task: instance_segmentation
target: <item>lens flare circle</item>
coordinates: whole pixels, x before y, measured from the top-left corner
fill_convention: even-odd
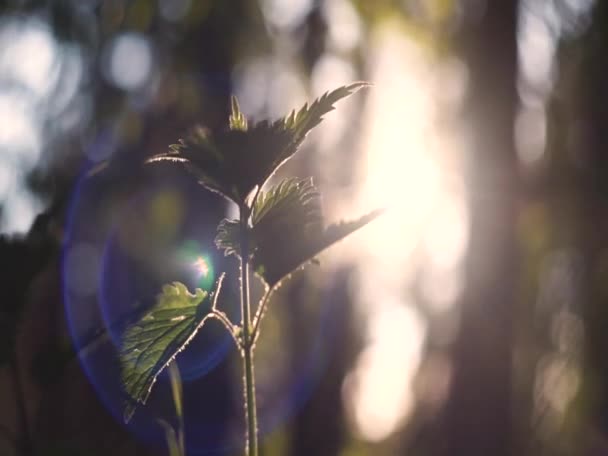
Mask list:
[[[118,356],[122,331],[141,312],[151,304],[163,283],[178,279],[192,289],[198,287],[210,289],[215,279],[215,257],[204,253],[202,246],[212,247],[215,227],[206,227],[198,221],[182,217],[178,226],[172,226],[161,215],[169,211],[171,218],[180,219],[179,215],[169,207],[159,212],[154,206],[159,200],[167,200],[166,191],[182,201],[184,214],[206,213],[210,209],[200,205],[201,198],[192,197],[193,185],[176,182],[152,182],[142,186],[146,191],[136,190],[125,197],[125,193],[108,189],[104,179],[86,176],[92,164],[87,164],[71,198],[62,255],[62,286],[68,324],[82,367],[102,402],[118,422],[122,422],[123,408],[125,398],[120,379],[120,366]],[[225,370],[227,355],[233,350],[231,338],[222,329],[210,325],[191,342],[193,352],[185,350],[178,358],[185,394],[197,396],[202,400],[230,402],[232,393],[201,389],[202,380],[217,369]],[[139,439],[154,445],[164,445],[164,439],[159,431],[158,418],[174,416],[174,411],[167,374],[162,373],[147,404],[139,409],[128,427]],[[226,444],[221,439],[233,418],[210,410],[208,414],[187,408],[186,415],[189,425],[198,428],[188,439],[193,448],[218,448]],[[190,261],[185,268],[179,258],[184,246],[180,239],[182,234],[198,247],[197,254],[206,260],[207,273],[204,277],[193,273]],[[143,230],[145,223],[155,221]]]
[[[95,164],[89,161],[84,168],[71,199],[62,254],[62,274],[63,294],[69,328],[81,365],[103,404],[121,424],[125,397],[121,384],[119,354],[121,334],[127,326],[151,305],[162,284],[176,280],[182,281],[192,290],[197,287],[210,290],[220,272],[238,264],[233,257],[225,258],[214,246],[216,227],[224,209],[221,201],[192,182],[181,179],[164,181],[142,179],[141,185],[129,192],[111,187],[116,183],[86,175]],[[177,358],[183,383],[188,454],[232,454],[242,448],[243,428],[240,377],[233,374],[239,359],[232,340],[221,325],[211,322],[204,327]],[[258,382],[258,394],[271,398],[259,409],[259,429],[262,437],[286,422],[308,401],[329,365],[333,347],[337,345],[342,324],[340,300],[330,290],[321,303],[321,308],[312,321],[313,329],[303,345],[303,351],[290,365],[291,375],[285,384]],[[147,404],[139,408],[131,422],[125,426],[139,439],[157,447],[167,444],[157,419],[171,419],[175,414],[168,377],[165,371],[160,375]],[[238,281],[224,280],[224,293],[231,298],[221,308],[236,322],[239,316]]]

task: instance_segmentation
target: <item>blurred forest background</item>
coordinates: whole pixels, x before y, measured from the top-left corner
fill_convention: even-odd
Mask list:
[[[273,302],[257,352],[261,438],[264,455],[608,455],[608,171],[608,60],[608,3],[604,0],[291,0],[5,0],[0,2],[0,403],[0,455],[163,455],[168,453],[158,418],[174,421],[167,378],[161,379],[149,402],[128,426],[123,424],[115,360],[117,334],[126,309],[153,298],[162,283],[179,279],[193,286],[209,286],[191,271],[190,260],[204,254],[213,276],[236,265],[216,253],[212,241],[218,220],[234,211],[223,200],[200,189],[171,166],[143,167],[143,159],[164,150],[197,121],[215,128],[226,121],[230,94],[235,92],[246,115],[258,119],[278,117],[333,88],[362,79],[375,85],[341,103],[309,137],[287,172],[313,177],[323,193],[326,219],[337,220],[381,206],[390,208],[384,217],[324,254],[320,265],[294,277]],[[240,454],[243,429],[238,356],[211,323],[178,359],[184,385],[188,454]]]

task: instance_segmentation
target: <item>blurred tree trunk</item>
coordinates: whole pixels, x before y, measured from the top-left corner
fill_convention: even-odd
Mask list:
[[[453,346],[453,373],[450,393],[443,416],[440,455],[489,455],[496,456],[512,454],[513,435],[511,417],[512,349],[513,345],[512,324],[517,282],[517,248],[515,229],[518,175],[513,133],[514,116],[518,98],[516,89],[517,65],[516,30],[518,1],[488,0],[482,16],[465,24],[460,39],[461,55],[469,70],[469,90],[464,113],[471,138],[468,171],[471,219],[469,252],[466,264],[466,287],[461,300],[462,316],[459,336]]]
[[[597,1],[593,11],[593,20],[582,41],[582,55],[577,84],[582,95],[574,100],[578,109],[574,133],[582,139],[574,150],[576,163],[579,167],[578,191],[580,239],[585,268],[583,277],[582,316],[584,321],[585,335],[583,359],[584,367],[579,405],[585,419],[581,431],[584,442],[580,454],[605,454],[608,449],[608,359],[606,352],[608,345],[608,332],[606,328],[608,321],[608,269],[607,265],[608,237],[608,155],[606,151],[608,144],[608,131],[606,124],[608,117],[608,87],[606,83],[608,76],[608,67],[604,59],[608,34],[608,2]]]

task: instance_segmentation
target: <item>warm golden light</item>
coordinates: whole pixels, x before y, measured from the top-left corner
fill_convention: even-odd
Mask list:
[[[460,138],[455,127],[441,122],[448,106],[454,106],[463,98],[466,88],[466,70],[458,60],[439,62],[428,50],[397,23],[387,22],[377,28],[370,39],[369,50],[370,77],[374,85],[367,96],[363,117],[362,156],[357,173],[360,177],[358,195],[346,194],[344,199],[326,205],[336,220],[343,217],[342,212],[363,213],[377,207],[387,208],[386,213],[349,242],[333,251],[358,264],[358,277],[354,284],[361,312],[367,320],[367,342],[343,385],[343,392],[351,421],[357,433],[365,440],[376,442],[386,439],[405,424],[418,405],[413,383],[421,362],[428,325],[427,319],[416,307],[423,305],[434,314],[447,311],[455,301],[461,288],[460,266],[468,238],[467,213],[459,165]],[[420,302],[404,288],[404,283],[419,283]],[[439,94],[445,94],[446,81],[450,81],[449,94],[440,99]]]

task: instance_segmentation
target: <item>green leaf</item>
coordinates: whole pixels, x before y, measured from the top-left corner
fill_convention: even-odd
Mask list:
[[[235,130],[246,131],[248,127],[247,119],[241,111],[236,97],[232,95],[231,100],[231,106],[232,110],[231,114],[229,118],[229,126],[231,130]]]
[[[325,94],[310,105],[306,104],[299,111],[293,111],[286,117],[273,122],[265,121],[249,126],[246,118],[240,110],[236,98],[232,98],[232,108],[227,128],[215,132],[197,125],[184,139],[171,146],[168,152],[150,158],[147,162],[171,161],[181,163],[207,188],[220,194],[240,205],[245,205],[248,196],[257,186],[261,188],[271,175],[296,152],[309,131],[322,121],[324,115],[333,110],[335,102],[370,84],[359,82],[335,90]]]
[[[238,195],[232,189],[225,187],[223,183],[227,178],[224,164],[225,158],[214,142],[213,133],[209,130],[201,126],[196,126],[188,132],[187,136],[176,144],[171,145],[168,152],[154,156],[147,160],[147,163],[164,162],[172,162],[181,163],[189,173],[193,174],[203,186],[230,199],[237,199]]]
[[[333,225],[323,229],[320,196],[310,179],[285,179],[266,193],[261,191],[252,209],[250,233],[251,260],[255,273],[271,288],[278,286],[286,277],[309,262],[314,262],[316,256],[329,247],[370,222],[381,214],[382,210],[374,211],[358,219]],[[238,256],[239,248],[239,226],[238,221],[223,220],[219,227],[216,242],[217,247],[224,250],[226,255],[233,254]]]
[[[320,226],[322,219],[319,194],[312,182],[312,178],[305,179],[287,178],[267,192],[260,192],[252,209],[251,222],[254,229],[263,231],[276,227],[284,227],[293,222],[304,222]],[[291,218],[294,214],[298,214],[298,221]]]
[[[216,283],[214,292],[210,294],[203,290],[197,288],[194,294],[190,293],[185,285],[179,282],[165,285],[157,298],[156,303],[140,320],[125,331],[120,356],[122,371],[122,382],[129,399],[125,410],[124,419],[128,422],[132,416],[138,403],[145,404],[156,379],[161,372],[188,343],[192,339],[208,317],[213,313],[220,290],[223,276],[220,277]]]
[[[253,262],[255,271],[269,287],[274,288],[278,286],[295,271],[303,267],[310,262],[317,262],[316,256],[328,248],[364,226],[380,215],[382,211],[378,209],[355,220],[332,225],[321,231],[308,230],[304,227],[298,229],[283,231],[273,239],[267,236],[260,240],[260,236],[256,237],[257,249],[254,255]]]
[[[297,142],[301,142],[307,133],[320,123],[323,119],[324,115],[335,109],[333,105],[339,100],[348,96],[361,88],[371,86],[366,82],[359,82],[338,88],[331,92],[327,92],[310,105],[306,104],[298,111],[293,111],[285,118],[279,121],[283,123],[285,128],[294,132],[294,138]]]
[[[327,92],[313,102],[310,106],[306,103],[299,111],[294,110],[287,116],[278,120],[273,123],[274,127],[281,131],[286,131],[290,133],[290,142],[275,154],[273,160],[267,164],[266,174],[260,184],[260,188],[276,170],[296,153],[306,136],[311,130],[322,122],[324,115],[335,109],[334,104],[338,101],[354,93],[360,89],[371,86],[366,82],[357,82],[347,86],[343,86],[330,92]]]

